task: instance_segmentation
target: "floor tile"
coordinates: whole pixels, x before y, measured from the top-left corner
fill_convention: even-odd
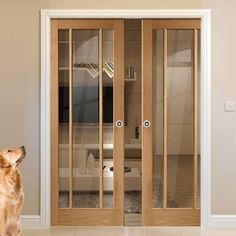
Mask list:
[[[179,227],[179,228],[181,232],[182,236],[200,236],[205,235],[202,233],[204,233],[203,229],[200,227]]]
[[[36,230],[22,230],[22,232],[21,236],[35,236],[36,232]]]
[[[37,231],[35,235],[33,236],[75,236],[75,227],[51,227],[51,228],[43,230],[41,230]]]
[[[75,231],[75,236],[129,236],[129,228],[127,227],[77,227]]]
[[[236,236],[236,230],[232,230],[214,229],[203,229],[199,227],[181,227],[180,229],[182,236]]]
[[[218,230],[213,229],[209,229],[207,230],[203,230],[203,234],[202,232],[201,236],[236,236],[236,230],[230,230],[216,229]]]
[[[130,235],[128,236],[182,236],[180,229],[176,227],[132,227],[130,231]]]
[[[236,230],[209,229],[202,229],[199,227],[53,227],[43,230],[23,230],[22,236],[236,236]]]

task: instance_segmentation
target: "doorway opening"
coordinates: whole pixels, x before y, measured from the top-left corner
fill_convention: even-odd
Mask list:
[[[56,71],[54,75],[57,81],[55,92],[52,96],[56,94],[55,104],[57,125],[58,140],[54,139],[57,149],[56,153],[57,165],[52,170],[58,182],[53,184],[56,198],[54,207],[61,216],[76,215],[75,220],[70,225],[76,225],[83,212],[88,223],[92,216],[103,216],[101,224],[106,224],[112,218],[112,225],[124,224],[129,225],[193,225],[200,224],[200,128],[199,120],[200,108],[199,103],[200,83],[200,49],[200,20],[189,20],[179,21],[180,25],[176,25],[177,20],[169,20],[169,26],[165,20],[146,20],[136,19],[122,20],[116,25],[116,20],[106,19],[98,26],[93,20],[72,20],[72,26],[56,22],[63,27],[57,29],[53,49],[58,52],[55,62]],[[176,212],[190,219],[187,223],[183,221],[173,222],[171,217],[176,217]],[[117,48],[124,49],[124,54],[120,53]],[[115,101],[120,108],[115,110]],[[120,221],[115,221],[118,214]],[[155,221],[157,217],[163,222]],[[118,190],[122,190],[122,196]],[[194,23],[189,25],[188,21]],[[152,211],[152,216],[148,215]],[[83,221],[83,225],[88,224]]]

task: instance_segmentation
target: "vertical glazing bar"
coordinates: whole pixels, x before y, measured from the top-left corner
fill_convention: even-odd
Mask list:
[[[198,67],[197,63],[198,61],[198,33],[197,29],[194,29],[194,43],[193,62],[193,89],[194,87],[193,93],[194,99],[193,104],[194,108],[194,181],[193,192],[194,190],[193,199],[193,208],[196,209],[197,207],[197,192],[198,178],[197,174],[198,170],[198,126],[198,77],[197,79]]]
[[[72,120],[73,115],[73,97],[72,99],[73,94],[72,93],[73,89],[72,72],[73,74],[72,55],[72,29],[69,29],[69,208],[72,208],[72,203],[73,193],[72,188],[73,190],[73,132],[73,123],[72,125],[73,119]]]
[[[144,226],[150,225],[152,218],[151,210],[152,206],[152,185],[153,153],[153,147],[152,149],[153,141],[153,126],[149,127],[144,127],[144,120],[148,120],[152,123],[152,108],[153,101],[152,88],[153,84],[152,77],[152,68],[153,64],[152,53],[152,20],[143,20],[142,23],[142,86],[142,132],[141,130],[142,136],[142,222]]]
[[[103,79],[102,75],[103,71],[103,56],[102,52],[103,44],[103,38],[102,29],[100,29],[99,32],[99,204],[100,208],[103,208]]]
[[[124,126],[120,127],[121,128],[116,127],[115,122],[119,119],[123,121],[124,119],[124,20],[114,20],[114,41],[113,45],[114,49],[114,66],[113,89],[113,141],[114,147],[113,151],[114,169],[114,193],[113,198],[115,211],[114,214],[115,221],[115,225],[124,225]]]
[[[163,116],[164,124],[164,130],[163,135],[164,135],[163,139],[164,143],[164,150],[163,154],[164,162],[163,160],[164,165],[163,170],[163,208],[166,209],[167,207],[167,141],[168,143],[167,136],[167,29],[164,29],[163,40],[163,64],[163,81],[164,85],[163,89],[164,89],[163,93],[164,113],[163,111],[164,118]]]

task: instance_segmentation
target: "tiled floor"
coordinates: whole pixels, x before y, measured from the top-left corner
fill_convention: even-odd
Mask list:
[[[236,230],[214,230],[212,229],[204,230],[197,227],[142,227],[54,227],[44,230],[24,230],[21,236],[236,236]]]

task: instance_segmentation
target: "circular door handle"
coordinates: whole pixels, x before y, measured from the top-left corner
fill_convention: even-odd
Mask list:
[[[151,122],[149,120],[145,120],[143,123],[143,125],[146,129],[147,128],[151,126]]]
[[[121,120],[117,120],[116,123],[116,127],[121,128],[123,126],[123,122]]]

